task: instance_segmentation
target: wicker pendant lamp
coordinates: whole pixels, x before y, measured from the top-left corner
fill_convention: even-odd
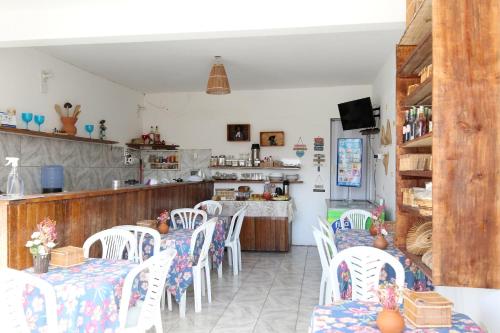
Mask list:
[[[231,92],[229,84],[228,79],[224,66],[220,61],[221,57],[219,56],[215,56],[215,62],[212,66],[209,76],[206,92],[208,94],[219,95],[228,94]]]

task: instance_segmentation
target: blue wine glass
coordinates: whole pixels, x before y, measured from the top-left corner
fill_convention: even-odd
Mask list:
[[[22,113],[22,119],[26,124],[26,129],[28,129],[29,121],[30,123],[33,119],[33,114],[31,113]]]
[[[89,135],[89,138],[91,138],[91,135],[94,129],[94,125],[90,124],[86,124],[85,127],[85,129]]]
[[[45,116],[41,115],[35,115],[34,118],[34,122],[38,125],[39,129],[39,133],[41,130],[40,126],[44,123],[45,119]]]

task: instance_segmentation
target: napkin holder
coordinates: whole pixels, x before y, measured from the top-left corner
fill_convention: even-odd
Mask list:
[[[52,266],[63,267],[69,267],[78,265],[84,262],[83,248],[70,246],[63,247],[57,248],[51,250],[51,255],[50,263]]]

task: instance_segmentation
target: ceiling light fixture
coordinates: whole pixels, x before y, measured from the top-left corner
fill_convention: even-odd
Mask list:
[[[212,66],[209,76],[206,92],[208,94],[218,95],[229,94],[231,91],[226,72],[224,66],[221,62],[221,56],[215,56],[215,62]]]

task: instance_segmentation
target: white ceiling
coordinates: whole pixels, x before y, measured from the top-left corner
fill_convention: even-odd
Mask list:
[[[402,24],[383,27],[364,28],[360,31],[353,31],[231,38],[221,38],[124,43],[56,46],[38,47],[38,49],[75,66],[130,88],[147,93],[159,92],[204,91],[213,56],[221,55],[233,90],[248,90],[315,87],[341,85],[371,84],[380,68],[394,48],[404,28]]]

